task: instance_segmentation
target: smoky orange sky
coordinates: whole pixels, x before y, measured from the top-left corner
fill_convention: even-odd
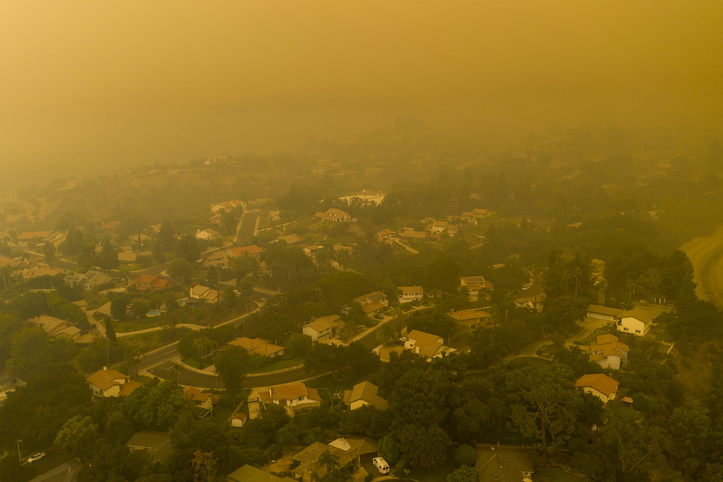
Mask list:
[[[553,123],[568,127],[609,122],[624,126],[659,125],[696,128],[708,135],[720,135],[723,124],[723,8],[721,2],[613,1],[316,1],[55,1],[1,0],[0,5],[0,161],[6,182],[42,168],[42,175],[82,175],[114,170],[119,166],[160,161],[184,161],[218,153],[275,152],[300,146],[308,136],[348,139],[400,116],[415,115],[434,127],[451,132],[458,130],[509,140],[526,137],[532,130],[543,131]]]

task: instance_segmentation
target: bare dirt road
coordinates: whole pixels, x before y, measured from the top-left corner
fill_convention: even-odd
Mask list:
[[[709,300],[719,306],[723,306],[723,227],[719,227],[712,235],[698,237],[683,245],[680,249],[685,252],[693,265],[695,272],[693,281],[697,284],[696,293],[700,299]]]

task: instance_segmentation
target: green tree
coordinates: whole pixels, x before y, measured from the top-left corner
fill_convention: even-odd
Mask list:
[[[121,222],[122,226],[129,235],[137,234],[138,248],[139,252],[143,251],[141,240],[141,235],[148,224],[148,221],[140,215],[134,215],[126,218]]]
[[[694,398],[686,402],[684,406],[675,408],[669,420],[669,431],[673,441],[674,453],[679,463],[678,467],[684,469],[688,474],[695,475],[707,458],[708,450],[710,446],[709,437],[711,422],[707,409]]]
[[[462,466],[447,476],[447,482],[478,482],[478,473],[476,468],[472,466]]]
[[[186,234],[177,241],[175,245],[175,252],[177,257],[182,258],[191,263],[195,263],[200,257],[202,250],[200,242],[192,234]]]
[[[292,333],[286,340],[284,344],[288,352],[295,357],[302,357],[306,356],[313,346],[313,343],[310,336],[300,333]]]
[[[115,297],[111,302],[110,311],[113,319],[121,321],[125,319],[127,310],[127,300],[123,297]]]
[[[171,365],[170,370],[169,370],[172,377],[175,381],[178,386],[179,384],[180,376],[183,371],[185,369],[183,364],[179,362],[173,362]]]
[[[124,401],[124,411],[129,420],[133,421],[137,429],[146,430],[156,430],[165,431],[169,429],[187,407],[188,399],[183,393],[182,389],[172,382],[167,380],[153,387],[142,386],[135,389]]]
[[[92,418],[89,416],[78,415],[65,422],[55,438],[54,445],[64,452],[74,457],[78,457],[82,460],[86,460],[92,456],[95,452],[96,443],[98,438],[98,425],[94,423]]]
[[[7,446],[19,439],[23,440],[24,450],[37,450],[51,445],[57,433],[68,419],[92,407],[91,391],[84,376],[68,365],[50,365],[35,376],[29,378],[25,387],[19,388],[9,396],[0,410],[0,443]]]
[[[429,469],[433,469],[438,467],[445,463],[447,457],[448,437],[447,433],[441,428],[435,424],[432,424],[424,426],[416,424],[408,424],[401,427],[399,431],[400,445],[403,455],[403,459],[413,466],[416,467],[420,466]]]
[[[474,466],[477,457],[476,450],[472,447],[465,444],[461,444],[456,448],[454,457],[456,462],[461,466]]]
[[[54,244],[50,242],[46,242],[43,247],[43,251],[45,258],[46,263],[49,263],[55,260],[55,257],[56,249]]]
[[[400,447],[398,443],[391,434],[387,434],[380,440],[378,446],[380,455],[387,461],[390,466],[396,465],[400,459],[401,453]]]
[[[294,423],[290,423],[283,426],[276,434],[275,439],[276,443],[284,447],[288,447],[297,445],[300,437],[301,433],[298,427]]]
[[[580,393],[574,387],[575,376],[568,366],[552,364],[535,367],[526,367],[507,374],[506,385],[516,403],[512,407],[512,420],[522,435],[530,439],[541,440],[543,452],[549,461],[549,447],[559,448],[568,439],[575,429],[575,404],[580,401]]]
[[[221,378],[228,393],[231,394],[235,405],[235,396],[242,388],[248,369],[248,352],[241,347],[232,345],[225,348],[219,352],[215,359],[216,371]]]
[[[114,342],[118,341],[117,340],[117,336],[114,327],[113,322],[110,318],[106,318],[104,323],[105,325],[106,338],[111,341]]]
[[[109,240],[105,240],[102,246],[102,250],[100,253],[98,263],[99,267],[105,270],[109,271],[118,267],[119,263],[118,256],[116,252],[113,248],[111,243]]]
[[[44,370],[50,361],[48,350],[48,336],[40,327],[34,326],[28,326],[13,334],[11,340],[11,358],[7,361],[6,366],[11,375],[24,379],[37,374]]]
[[[194,273],[194,265],[186,259],[182,258],[175,258],[169,265],[167,271],[170,276],[174,278],[179,279],[185,284],[193,277]]]
[[[380,343],[386,345],[390,344],[397,339],[397,334],[393,327],[388,323],[383,323],[376,331],[376,340]]]

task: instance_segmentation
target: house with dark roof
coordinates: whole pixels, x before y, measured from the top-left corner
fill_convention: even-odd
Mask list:
[[[522,482],[531,481],[534,469],[529,457],[526,452],[509,448],[491,447],[488,449],[477,449],[477,460],[475,465],[477,469],[479,482]]]
[[[587,309],[587,317],[591,318],[611,321],[615,321],[617,317],[623,310],[618,309],[604,306],[600,305],[590,304]]]
[[[490,291],[494,289],[494,288],[491,282],[487,281],[484,277],[480,275],[481,276],[473,276],[461,277],[460,282],[460,287],[467,288],[469,295],[474,296],[478,295],[480,291]]]
[[[126,444],[132,451],[139,450],[144,450],[148,452],[152,461],[159,462],[165,459],[171,455],[173,451],[171,444],[170,434],[165,432],[145,431],[141,431],[135,433]]]

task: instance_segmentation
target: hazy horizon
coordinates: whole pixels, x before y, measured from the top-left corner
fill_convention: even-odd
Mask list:
[[[0,187],[63,176],[115,172],[119,166],[190,160],[219,153],[276,152],[298,148],[310,136],[349,139],[401,116],[413,115],[442,131],[507,144],[558,123],[562,128],[610,123],[630,128],[659,127],[695,130],[705,136],[720,136],[723,131],[723,39],[717,27],[723,23],[723,10],[717,2],[408,2],[313,1],[295,2],[91,2],[86,0],[47,2],[7,0],[0,7],[0,164],[4,173]]]

